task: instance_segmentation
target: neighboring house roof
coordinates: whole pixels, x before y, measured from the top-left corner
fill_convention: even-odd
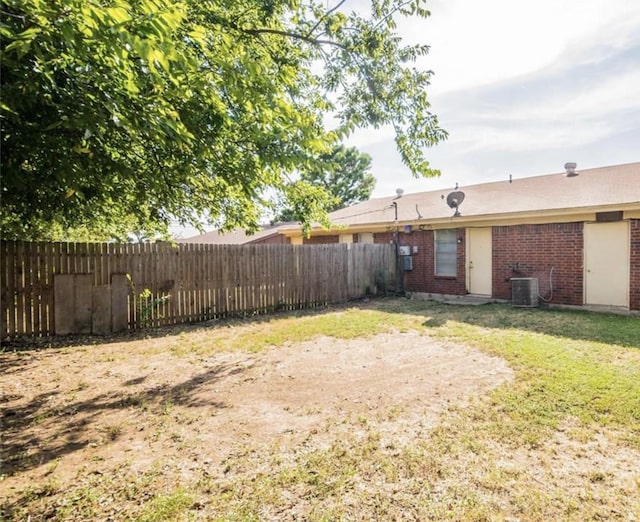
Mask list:
[[[388,225],[396,222],[396,203],[398,223],[423,224],[449,223],[453,220],[463,222],[497,219],[506,216],[577,214],[611,209],[620,210],[640,210],[640,162],[621,165],[579,170],[577,176],[570,177],[563,173],[493,182],[461,187],[457,190],[464,192],[465,198],[459,209],[461,216],[453,218],[454,211],[446,203],[447,195],[457,189],[445,189],[373,199],[330,213],[330,218],[334,225],[347,227],[352,230],[370,228],[376,225]],[[286,227],[280,231],[290,234],[294,231],[293,227]]]
[[[187,238],[177,240],[178,243],[216,244],[249,244],[257,241],[264,240],[269,237],[278,235],[279,229],[286,225],[291,225],[292,223],[269,225],[264,225],[261,230],[251,235],[244,230],[239,229],[226,233],[218,231],[213,231]]]

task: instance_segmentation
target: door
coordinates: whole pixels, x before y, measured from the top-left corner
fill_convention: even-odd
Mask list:
[[[468,289],[469,293],[474,294],[492,296],[492,228],[468,228],[466,233],[467,241],[467,273]]]
[[[625,307],[629,307],[629,229],[628,222],[621,221],[610,223],[585,223],[584,234],[584,256],[585,304]]]

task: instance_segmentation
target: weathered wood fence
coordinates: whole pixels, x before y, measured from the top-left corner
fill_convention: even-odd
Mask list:
[[[195,322],[231,316],[310,307],[342,302],[387,289],[381,287],[394,282],[396,260],[393,245],[350,244],[330,245],[236,245],[156,244],[60,243],[0,241],[0,334],[3,340],[24,336],[47,336],[66,333],[106,333],[117,330]]]

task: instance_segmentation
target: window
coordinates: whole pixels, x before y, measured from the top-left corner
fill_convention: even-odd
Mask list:
[[[369,244],[373,244],[374,242],[374,238],[373,233],[361,233],[359,234],[358,235],[358,242],[360,243]]]
[[[435,230],[435,276],[457,276],[457,231],[454,229],[448,229],[446,230]]]

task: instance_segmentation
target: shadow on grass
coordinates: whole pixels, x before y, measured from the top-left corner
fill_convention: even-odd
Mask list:
[[[231,364],[220,364],[172,386],[163,385],[132,392],[126,387],[144,382],[146,375],[123,383],[119,388],[109,392],[96,394],[87,399],[66,401],[65,394],[73,398],[73,393],[68,390],[64,392],[52,391],[40,394],[24,405],[0,408],[0,420],[3,432],[1,451],[2,474],[10,475],[46,464],[95,443],[96,431],[100,423],[100,416],[104,411],[130,410],[133,415],[141,415],[145,412],[160,416],[165,405],[177,405],[189,408],[205,407],[217,410],[227,408],[225,403],[202,398],[199,392],[204,391],[222,379],[244,372],[251,367]],[[11,400],[19,400],[20,396],[3,396],[5,405]],[[109,433],[104,442],[108,444]]]
[[[214,328],[227,328],[241,325],[269,323],[275,320],[294,317],[307,317],[321,315],[331,311],[351,307],[351,303],[275,312],[268,314],[258,314],[210,320],[197,323],[191,323],[119,332],[107,336],[95,335],[75,335],[57,336],[37,338],[27,337],[0,342],[0,376],[25,371],[27,366],[34,362],[28,355],[33,352],[38,352],[38,359],[43,360],[49,357],[57,357],[59,350],[63,350],[76,347],[89,348],[93,346],[99,346],[143,340],[156,339],[161,340],[165,338]],[[3,356],[10,353],[10,357]]]
[[[311,317],[349,308],[373,309],[383,312],[426,316],[423,326],[430,328],[441,326],[447,321],[452,320],[489,328],[514,328],[564,337],[636,347],[640,347],[640,317],[581,310],[553,309],[543,307],[537,308],[515,308],[508,304],[464,305],[450,305],[433,301],[413,300],[400,297],[382,297],[372,299],[358,300],[343,304],[327,305],[302,309],[211,320],[203,322],[127,331],[106,336],[86,335],[64,336],[41,338],[23,338],[0,343],[0,369],[3,374],[11,373],[13,365],[20,366],[20,358],[14,358],[10,361],[3,360],[3,352],[20,352],[41,351],[40,356],[45,355],[47,350],[63,349],[81,346],[86,347],[149,339],[157,339],[215,328],[226,328],[246,324],[261,324],[293,317]]]
[[[576,310],[542,308],[515,308],[507,304],[490,304],[475,306],[451,305],[427,301],[398,299],[391,301],[376,301],[375,309],[384,312],[424,316],[425,320],[422,324],[425,328],[436,328],[450,321],[464,323],[484,328],[499,329],[515,329],[544,334],[570,339],[590,341],[636,348],[640,348],[640,317],[634,316]]]
[[[135,416],[148,412],[152,415],[161,415],[164,404],[172,404],[190,408],[205,407],[218,410],[228,407],[225,403],[203,398],[206,391],[211,391],[216,382],[245,371],[249,368],[225,363],[207,369],[179,383],[138,390],[133,387],[144,385],[148,376],[143,375],[121,382],[119,387],[106,393],[97,393],[84,400],[73,400],[73,395],[69,394],[70,401],[55,390],[35,396],[28,404],[0,409],[3,434],[2,447],[3,473],[9,475],[49,463],[64,456],[81,450],[94,441],[101,414],[106,411],[129,410]],[[384,313],[410,315],[418,319],[414,323],[428,329],[434,329],[453,321],[491,329],[514,329],[551,335],[569,339],[590,341],[640,348],[640,320],[636,317],[591,312],[547,309],[519,309],[506,305],[461,306],[398,298],[384,298],[327,308],[285,312],[242,319],[235,319],[128,333],[108,338],[91,338],[91,345],[171,336],[201,330],[222,328],[244,324],[256,324],[294,317],[316,316],[351,308],[378,311]],[[87,337],[59,339],[37,356],[55,356],[60,349],[87,344]],[[28,358],[14,355],[17,362],[14,368],[34,363]],[[4,395],[4,404],[19,401],[20,397]],[[25,350],[42,349],[48,346],[24,346]],[[108,434],[105,435],[104,445],[109,443]]]
[[[297,317],[319,315],[341,308],[350,307],[352,303],[347,304],[325,305],[292,310],[275,311],[271,313],[256,313],[191,323],[124,331],[107,335],[73,335],[42,337],[24,337],[11,340],[0,340],[0,357],[3,352],[16,352],[51,349],[59,349],[80,346],[95,346],[139,340],[162,338],[209,328],[228,327],[246,324],[254,324],[267,323],[279,318]]]

